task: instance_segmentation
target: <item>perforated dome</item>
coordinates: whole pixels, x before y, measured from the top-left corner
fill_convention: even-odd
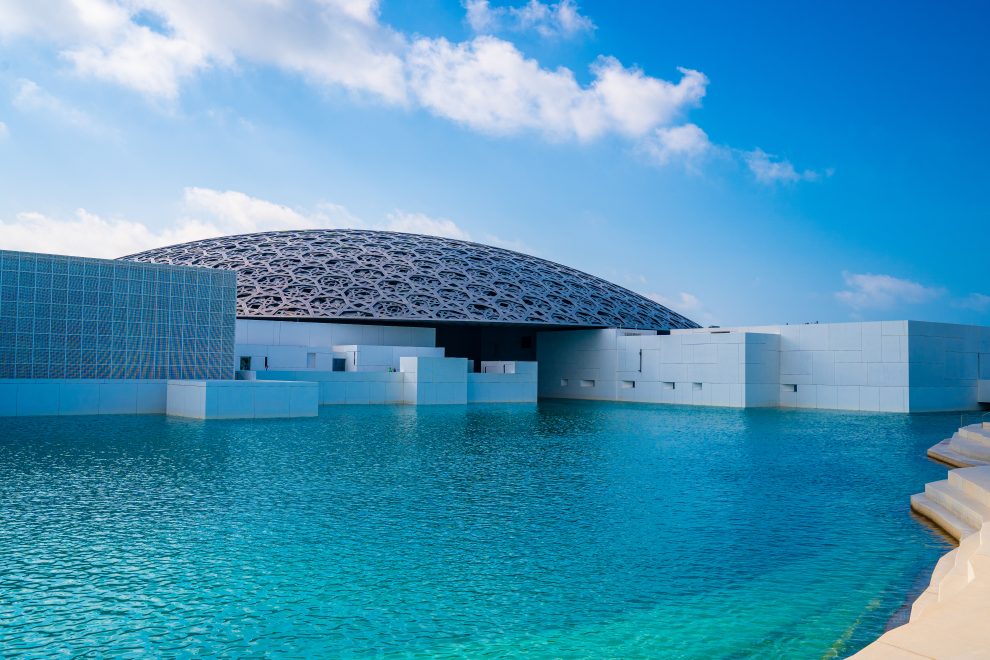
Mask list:
[[[499,248],[440,237],[380,231],[348,230],[302,230],[259,233],[215,238],[166,247],[122,257],[127,260],[236,270],[237,274],[237,315],[242,318],[318,320],[361,320],[433,322],[469,322],[662,329],[699,327],[696,323],[648,299],[599,278],[546,260]]]

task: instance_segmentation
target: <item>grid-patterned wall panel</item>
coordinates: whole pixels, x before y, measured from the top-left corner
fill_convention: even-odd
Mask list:
[[[225,379],[233,376],[236,277],[234,272],[0,250],[0,378],[136,378]]]
[[[237,271],[237,315],[243,318],[366,319],[397,321],[472,322],[659,329],[699,327],[695,322],[631,291],[566,266],[500,248],[432,236],[365,230],[300,230],[231,236],[166,247],[123,258],[134,261],[230,269]]]

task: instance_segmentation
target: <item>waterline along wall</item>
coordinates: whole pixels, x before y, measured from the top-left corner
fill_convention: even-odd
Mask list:
[[[875,322],[681,330],[671,330],[669,334],[613,329],[540,333],[537,344],[540,369],[540,396],[551,397],[739,407],[770,406],[893,412],[916,412],[975,409],[990,402],[990,328],[984,327],[910,321]]]
[[[203,382],[205,401],[227,401],[215,415],[265,416],[264,397],[281,381],[314,383],[318,403],[400,403],[531,402],[548,397],[735,407],[795,407],[894,412],[976,409],[990,400],[990,328],[907,321],[707,329],[635,293],[567,267],[499,249],[457,241],[391,233],[329,230],[248,235],[191,243],[114,261],[0,251],[0,415],[166,413],[169,381]],[[267,381],[267,386],[209,384],[224,380]],[[249,399],[261,407],[244,409]]]

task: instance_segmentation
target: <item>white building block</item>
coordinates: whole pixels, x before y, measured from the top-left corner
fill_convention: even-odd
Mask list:
[[[318,385],[314,382],[290,381],[241,381],[233,380],[211,381],[186,381],[168,381],[166,409],[169,415],[202,419],[271,418],[316,416],[318,412]]]

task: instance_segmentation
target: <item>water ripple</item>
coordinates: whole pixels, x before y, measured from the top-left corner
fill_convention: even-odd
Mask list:
[[[908,517],[907,496],[945,472],[924,458],[924,449],[953,429],[952,415],[898,416],[774,410],[714,410],[554,401],[537,406],[399,407],[329,407],[317,419],[206,423],[157,417],[4,419],[0,441],[0,649],[5,657],[95,656],[448,657],[831,657],[848,654],[880,634],[914,582],[947,547],[943,538]]]

